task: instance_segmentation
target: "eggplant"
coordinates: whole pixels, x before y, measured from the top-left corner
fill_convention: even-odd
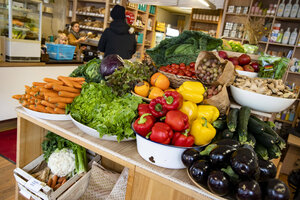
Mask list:
[[[289,189],[286,184],[282,181],[278,179],[270,179],[266,181],[261,183],[261,190],[263,191],[264,197],[265,200],[288,200],[290,196],[290,192]]]
[[[260,200],[262,199],[262,195],[260,187],[258,183],[254,180],[249,180],[251,181],[246,180],[239,183],[237,188],[236,197],[239,200]]]
[[[194,179],[193,180],[200,184],[204,184],[205,185],[207,181],[208,176],[210,171],[210,165],[208,161],[204,160],[197,160],[188,168],[190,176]]]
[[[217,147],[210,152],[209,156],[211,164],[214,166],[226,167],[229,163],[230,157],[232,153],[237,149],[233,147],[228,145],[218,145]]]
[[[200,152],[195,149],[191,148],[186,150],[182,153],[181,159],[184,165],[187,167],[191,166],[193,163],[194,162],[201,159],[202,156],[198,153]]]
[[[265,181],[265,180],[275,178],[277,172],[277,168],[276,167],[273,163],[273,162],[267,160],[259,159],[258,158],[258,162],[260,173],[260,180]]]
[[[258,175],[259,173],[258,161],[257,156],[253,149],[249,146],[249,148],[247,147],[243,147],[238,149],[234,152],[233,152],[230,160],[231,166],[235,173],[237,173],[240,177],[245,178],[253,178],[253,177]]]
[[[211,172],[210,173],[208,177],[207,184],[207,185],[210,191],[220,196],[222,196],[227,195],[230,191],[230,184],[229,177],[228,179],[224,172],[220,171],[213,171]]]
[[[217,145],[228,145],[233,147],[238,148],[240,145],[239,141],[231,139],[223,139],[216,142]]]

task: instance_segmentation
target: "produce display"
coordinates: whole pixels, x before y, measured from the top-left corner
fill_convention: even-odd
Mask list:
[[[250,109],[247,107],[243,107],[240,109],[234,108],[230,110],[229,114],[227,115],[226,119],[219,119],[213,122],[213,126],[218,130],[217,135],[214,139],[216,141],[223,139],[232,139],[237,141],[243,144],[247,144],[253,147],[255,151],[259,157],[266,160],[280,157],[282,148],[283,150],[286,145],[284,140],[270,127],[270,125],[262,121],[256,117],[250,114]]]
[[[216,81],[218,78],[223,72],[225,65],[226,64],[222,64],[217,58],[204,58],[200,63],[198,68],[196,69],[199,71],[199,75],[197,72],[197,77],[205,84],[211,84],[211,83]]]
[[[205,99],[206,98],[209,99],[214,96],[221,92],[223,87],[222,85],[217,85],[219,86],[211,86],[207,87],[207,89],[203,95]]]
[[[20,104],[25,107],[34,111],[52,114],[65,114],[66,105],[72,103],[75,97],[79,96],[81,91],[82,85],[85,81],[85,78],[79,77],[71,77],[59,76],[58,80],[50,78],[46,78],[42,79],[46,82],[33,82],[31,87],[26,85],[25,86],[25,94],[21,95],[14,95],[12,98],[19,100]]]
[[[143,97],[148,97],[149,99],[153,99],[164,95],[166,91],[176,91],[173,89],[169,88],[170,84],[170,82],[168,78],[163,74],[159,72],[158,72],[154,74],[153,74],[150,79],[150,84],[146,81],[140,82],[139,83],[135,85],[134,90],[135,94],[139,95]]]
[[[48,132],[45,139],[42,144],[42,149],[44,154],[44,158],[47,164],[44,168],[42,167],[36,172],[31,175],[35,178],[45,183],[55,191],[61,186],[70,178],[74,175],[82,173],[87,172],[87,161],[86,150],[82,147],[55,134],[51,132]]]
[[[100,139],[104,135],[113,135],[117,136],[117,140],[120,141],[125,138],[135,138],[134,132],[131,128],[131,123],[137,115],[136,111],[139,105],[143,100],[139,97],[133,96],[128,93],[122,96],[118,96],[114,93],[112,88],[106,85],[106,84],[103,80],[99,83],[87,83],[83,85],[81,93],[72,103],[67,106],[67,112],[70,112],[71,116],[77,121],[92,128],[98,130]]]
[[[184,63],[177,64],[173,63],[169,65],[165,66],[162,66],[158,69],[164,72],[166,72],[177,75],[182,76],[192,77],[192,78],[196,79],[195,72],[195,62],[191,62],[189,65],[185,65]]]
[[[145,50],[149,56],[150,56],[157,66],[166,66],[172,63],[183,63],[188,66],[191,62],[195,62],[197,58],[200,51],[209,51],[217,48],[217,47],[222,45],[222,40],[214,38],[202,32],[194,31],[190,31],[184,30],[179,36],[165,39],[158,44],[155,48]]]
[[[284,98],[288,98],[293,99],[297,97],[297,94],[293,93],[289,87],[285,85],[281,79],[280,80],[270,79],[252,78],[246,77],[248,76],[237,75],[237,76],[233,84],[234,86],[244,90],[248,90],[249,91],[254,92],[265,95],[279,97]]]
[[[188,169],[188,174],[195,183],[201,187],[206,188],[213,193],[219,196],[223,196],[231,198],[250,200],[265,199],[273,199],[288,200],[290,195],[288,186],[283,182],[275,178],[276,172],[276,168],[272,162],[264,160],[258,157],[252,147],[248,145],[242,145],[237,141],[228,139],[218,141],[214,144],[209,145],[203,150],[199,152],[194,149],[187,149],[182,155],[182,160]]]
[[[288,58],[282,57],[277,57],[265,55],[266,56],[263,56],[259,57],[259,64],[260,62],[259,72],[258,76],[262,78],[283,79],[282,78],[286,71],[290,60]]]

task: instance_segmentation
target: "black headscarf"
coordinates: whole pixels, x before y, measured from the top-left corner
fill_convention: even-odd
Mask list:
[[[119,5],[115,5],[110,14],[113,19],[116,20],[120,20],[125,19],[125,9],[124,7]]]

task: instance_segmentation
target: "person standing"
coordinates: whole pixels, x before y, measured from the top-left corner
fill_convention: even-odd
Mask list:
[[[112,9],[110,15],[113,19],[113,22],[111,22],[110,27],[105,29],[99,41],[98,46],[98,50],[102,52],[104,52],[104,57],[111,54],[117,54],[123,58],[124,59],[131,59],[136,50],[136,46],[137,42],[136,41],[135,34],[131,34],[129,31],[130,28],[128,24],[126,23],[125,18],[125,9],[123,6],[117,5]]]
[[[79,46],[80,42],[86,41],[84,40],[87,38],[83,37],[80,37],[79,31],[80,27],[79,29],[79,23],[75,21],[71,23],[71,28],[69,33],[68,36],[69,45],[77,46],[76,47],[75,51],[76,53],[78,49],[79,51]]]

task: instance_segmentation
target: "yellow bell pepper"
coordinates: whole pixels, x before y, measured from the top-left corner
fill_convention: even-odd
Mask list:
[[[203,95],[205,91],[205,89],[202,84],[203,83],[191,81],[186,81],[177,89],[177,93],[178,92],[182,95],[184,100],[186,100],[191,101],[195,103],[199,103],[203,101]]]
[[[189,124],[191,125],[193,121],[197,118],[198,114],[197,109],[198,109],[196,104],[190,101],[184,101],[181,108],[179,110],[187,115],[189,119]]]
[[[210,105],[199,105],[198,108],[198,114],[197,118],[205,117],[209,123],[213,123],[219,116],[219,114],[220,114],[218,109],[214,106]]]
[[[211,140],[215,137],[216,133],[216,129],[203,117],[201,118],[199,118],[194,121],[193,120],[192,126],[190,132],[190,134],[194,136],[195,140],[195,145],[201,145],[199,146],[206,145],[211,142]]]

